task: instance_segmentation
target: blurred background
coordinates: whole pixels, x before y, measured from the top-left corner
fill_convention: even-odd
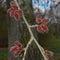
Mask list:
[[[7,23],[7,16],[6,7],[5,3],[6,5],[5,0],[3,1],[4,0],[0,0],[0,60],[9,60],[7,58],[8,50],[7,52],[8,44],[8,36]]]

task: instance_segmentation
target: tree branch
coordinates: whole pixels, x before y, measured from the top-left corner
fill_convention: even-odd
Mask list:
[[[32,37],[27,44],[26,49],[25,47],[24,55],[22,60],[25,60],[25,57],[30,44],[32,43],[33,39]]]
[[[35,25],[30,25],[30,28],[33,28],[39,26],[37,24]]]
[[[23,13],[23,17],[22,15],[24,21],[26,24],[28,29],[31,36],[31,38],[27,44],[26,48],[25,49],[24,55],[22,60],[25,60],[26,53],[28,48],[32,41],[34,41],[38,47],[41,53],[44,58],[44,60],[48,60],[45,55],[44,52],[45,54],[44,48],[40,45],[39,44],[35,38],[31,30],[31,27],[36,27],[38,25],[34,25],[30,26],[27,21]],[[20,9],[19,4],[18,6],[17,0],[14,0],[19,9]]]

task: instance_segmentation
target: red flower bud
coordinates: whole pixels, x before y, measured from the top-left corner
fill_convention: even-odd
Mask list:
[[[18,9],[18,7],[14,1],[11,1],[10,6],[12,7],[8,9],[8,13],[10,14],[11,18],[12,16],[16,18],[17,21],[22,15],[22,10],[20,9]]]
[[[42,25],[43,30],[47,33],[48,33],[48,29],[46,25]]]
[[[18,41],[15,41],[14,45],[16,45],[10,48],[10,52],[13,53],[14,57],[16,57],[22,54],[20,53],[25,49],[21,46],[23,45]]]
[[[41,26],[37,26],[37,31],[41,33],[43,32],[43,30]]]
[[[37,24],[38,22],[39,24],[37,27],[37,31],[41,33],[42,32],[48,32],[48,28],[47,28],[46,24],[48,21],[48,19],[46,18],[43,20],[41,20],[41,16],[39,15],[37,15],[36,20]]]

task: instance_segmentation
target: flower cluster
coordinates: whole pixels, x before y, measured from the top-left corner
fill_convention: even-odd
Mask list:
[[[43,18],[39,15],[36,16],[36,21],[39,25],[37,27],[37,31],[41,33],[44,32],[46,32],[47,34],[48,30],[48,29],[46,25],[48,22],[48,18],[41,19]]]
[[[45,55],[48,59],[50,57],[48,56],[53,56],[55,54],[51,51],[45,50]]]
[[[10,52],[13,53],[14,57],[18,57],[17,56],[21,55],[21,54],[24,50],[24,49],[22,45],[19,41],[15,41],[14,46],[10,48]]]
[[[15,17],[16,21],[17,20],[22,16],[22,10],[18,8],[18,7],[14,1],[11,1],[10,4],[11,8],[9,8],[7,12],[8,12],[11,17]]]

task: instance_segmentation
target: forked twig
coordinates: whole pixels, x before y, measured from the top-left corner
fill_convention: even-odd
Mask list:
[[[32,42],[33,40],[35,42],[41,53],[44,59],[44,60],[48,60],[49,59],[45,56],[44,52],[45,54],[44,48],[40,45],[39,44],[35,38],[31,30],[31,27],[36,27],[38,25],[34,25],[30,26],[27,21],[23,13],[23,17],[22,15],[24,21],[26,24],[28,29],[31,36],[31,38],[27,44],[27,47],[26,45],[24,53],[23,58],[22,60],[25,60],[25,55],[26,57],[27,50],[29,47],[29,46]],[[19,4],[18,6],[17,0],[14,0],[19,9],[20,9]]]

